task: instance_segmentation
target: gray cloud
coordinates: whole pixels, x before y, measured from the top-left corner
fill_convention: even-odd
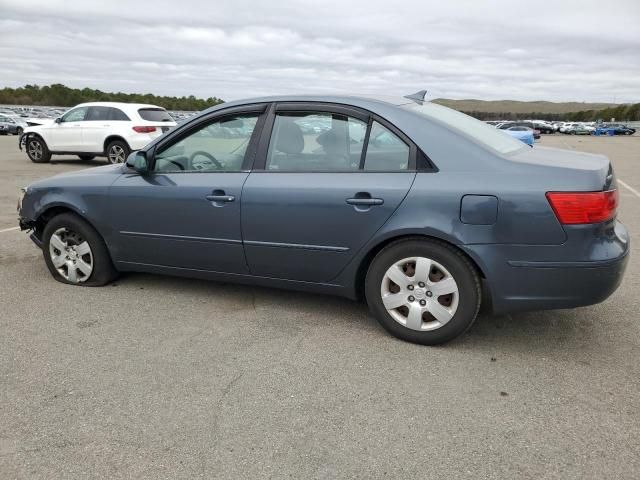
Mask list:
[[[547,9],[529,1],[493,1],[419,2],[275,1],[270,2],[232,1],[77,2],[32,0],[20,3],[0,0],[0,85],[65,83],[70,86],[175,95],[217,96],[228,99],[267,94],[329,92],[406,94],[426,87],[432,97],[497,99],[603,101],[640,102],[640,1],[617,1],[614,9],[601,1],[584,0],[559,2]]]

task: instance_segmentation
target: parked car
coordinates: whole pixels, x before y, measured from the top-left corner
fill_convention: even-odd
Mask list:
[[[207,110],[129,156],[127,162],[63,174],[32,183],[22,191],[18,204],[19,224],[42,249],[47,267],[57,281],[74,285],[108,285],[120,272],[140,271],[312,291],[365,299],[380,324],[398,338],[423,344],[443,343],[463,333],[474,321],[485,297],[488,309],[498,313],[537,309],[569,308],[602,302],[619,286],[628,259],[629,233],[616,219],[618,196],[616,180],[610,161],[605,156],[541,147],[533,149],[482,122],[454,110],[422,100],[423,92],[399,99],[341,96],[283,96],[228,102]],[[304,135],[300,125],[312,119],[324,118],[331,129]],[[242,133],[231,139],[218,135],[222,127]]]
[[[20,146],[25,148],[28,156],[34,163],[44,163],[49,161],[52,155],[74,154],[85,160],[90,160],[97,156],[105,156],[110,163],[123,163],[130,152],[141,148],[177,125],[165,109],[152,105],[109,102],[83,103],[71,109],[61,116],[43,125],[25,128]]]
[[[555,129],[553,125],[545,122],[539,121],[533,121],[531,127],[538,130],[540,133],[545,134],[551,134],[555,133]]]
[[[601,134],[607,133],[611,131],[615,135],[633,135],[636,131],[636,130],[625,125],[621,124],[604,124],[598,127]],[[604,130],[604,132],[601,131]]]
[[[503,131],[532,147],[533,147],[534,143],[534,134],[533,130],[525,126],[519,126],[515,125],[517,126],[512,126],[505,129]]]
[[[513,127],[523,127],[531,131],[534,139],[540,139],[540,131],[533,127],[533,123],[525,121],[518,121],[516,122],[512,122],[501,124],[498,128],[503,130],[520,131],[524,130],[512,130]]]
[[[576,123],[566,122],[565,122],[560,126],[558,131],[562,133],[566,133],[566,130],[573,127],[573,126],[577,125]]]
[[[19,117],[4,116],[0,116],[0,125],[4,126],[0,133],[4,134],[21,135],[23,131],[28,125]]]
[[[566,126],[564,133],[572,135],[588,135],[590,134],[594,131],[582,124],[573,124],[567,127]]]

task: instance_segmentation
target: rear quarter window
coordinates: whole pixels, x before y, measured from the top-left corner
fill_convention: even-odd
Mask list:
[[[115,121],[128,121],[130,120],[128,116],[121,110],[116,108],[110,108],[110,120]]]
[[[161,108],[142,108],[138,110],[138,112],[142,119],[149,121],[156,122],[174,122],[174,120],[167,111]]]

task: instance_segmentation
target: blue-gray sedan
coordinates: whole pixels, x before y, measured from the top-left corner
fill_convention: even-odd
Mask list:
[[[616,180],[609,160],[603,156],[527,145],[494,128],[458,112],[423,100],[420,95],[403,98],[378,98],[339,96],[285,96],[224,103],[196,116],[129,157],[126,163],[65,174],[33,183],[23,190],[19,204],[20,225],[42,249],[46,263],[55,280],[76,285],[103,286],[125,271],[150,272],[320,292],[365,299],[381,325],[398,338],[424,344],[439,344],[458,336],[472,325],[482,304],[494,312],[578,307],[603,301],[620,285],[630,248],[627,230],[615,219],[618,202]]]

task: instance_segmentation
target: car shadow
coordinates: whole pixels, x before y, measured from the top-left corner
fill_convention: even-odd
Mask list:
[[[236,305],[235,309],[250,309],[256,312],[256,321],[262,324],[269,322],[282,323],[282,327],[290,327],[295,318],[296,328],[307,323],[310,329],[322,322],[323,327],[329,324],[336,329],[336,335],[341,335],[341,329],[351,330],[355,329],[370,337],[379,335],[381,339],[388,340],[389,336],[373,317],[365,303],[328,295],[187,278],[139,273],[126,273],[115,282],[112,286],[152,291],[169,291],[177,297],[187,296],[191,299],[202,301],[206,299],[214,304],[219,303],[226,306]],[[515,354],[519,353],[541,355],[563,353],[579,350],[587,354],[598,343],[597,339],[606,334],[598,309],[586,307],[577,309],[541,311],[501,315],[481,314],[469,330],[456,339],[439,348],[474,351],[491,355],[510,353]]]
[[[108,164],[108,161],[104,158],[95,158],[91,160],[83,160],[77,157],[70,156],[72,157],[52,157],[49,163],[53,165],[60,164],[71,164],[86,165],[87,167],[102,166]]]

